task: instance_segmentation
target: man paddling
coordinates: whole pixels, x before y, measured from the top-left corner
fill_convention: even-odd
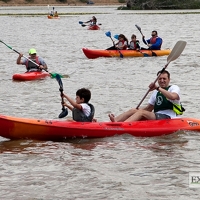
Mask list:
[[[166,70],[162,70],[164,71],[159,71],[157,75],[159,75],[158,81],[158,85],[155,83],[151,83],[149,86],[150,90],[154,92],[153,93],[150,98],[146,107],[142,109],[136,109],[134,108],[128,111],[123,113],[116,117],[112,114],[109,114],[109,117],[112,122],[123,122],[121,121],[129,122],[143,120],[154,120],[169,119],[174,118],[183,113],[184,109],[181,105],[180,100],[180,90],[178,86],[176,85],[169,85],[170,79],[170,73]]]
[[[20,59],[23,57],[23,54],[20,53],[17,59],[16,63],[18,64],[25,65],[27,69],[27,71],[40,71],[44,69],[45,70],[47,70],[47,65],[43,59],[44,58],[42,58],[38,56],[37,57],[37,53],[36,50],[32,48],[32,49],[29,50],[29,60],[25,58],[24,59]],[[29,61],[32,60],[33,62]]]
[[[158,34],[156,30],[154,30],[153,32],[152,30],[151,38],[146,40],[145,41],[145,37],[143,34],[142,39],[145,45],[146,44],[149,48],[147,49],[154,50],[160,50],[161,48],[162,42],[162,38],[158,37]],[[143,48],[143,47],[140,49],[145,49],[147,48]]]

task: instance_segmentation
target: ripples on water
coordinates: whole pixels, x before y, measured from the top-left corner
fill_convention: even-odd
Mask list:
[[[45,142],[28,140],[10,141],[1,138],[0,149],[1,154],[0,173],[0,199],[146,199],[198,199],[199,189],[190,189],[188,183],[189,171],[199,171],[199,132],[180,132],[168,136],[149,138],[137,138],[127,135],[101,139],[81,139],[57,143],[49,141]],[[149,37],[152,30],[156,29],[164,41],[163,48],[172,48],[178,40],[187,40],[187,45],[180,58],[170,63],[167,69],[171,72],[171,83],[180,85],[182,95],[182,101],[186,111],[185,116],[189,117],[200,118],[199,105],[200,99],[198,89],[199,59],[198,32],[198,14],[137,14],[132,11],[118,11],[112,7],[93,7],[93,12],[97,12],[98,23],[102,23],[101,30],[97,31],[88,31],[85,27],[81,27],[77,22],[87,20],[94,14],[82,15],[69,15],[63,16],[58,20],[49,20],[44,16],[33,17],[19,16],[0,16],[1,40],[26,55],[30,47],[35,47],[40,55],[46,60],[50,72],[56,72],[62,74],[70,74],[70,78],[63,79],[64,91],[74,98],[76,90],[82,87],[88,87],[92,92],[91,102],[96,106],[96,118],[100,121],[108,121],[107,114],[111,112],[118,114],[137,105],[148,89],[149,83],[155,80],[157,71],[163,68],[167,62],[167,57],[147,58],[101,58],[93,60],[87,59],[81,51],[82,47],[97,49],[104,49],[112,45],[111,39],[105,36],[105,32],[111,31],[112,35],[122,33],[130,38],[133,33],[141,40],[141,36],[135,27],[135,23],[141,26],[143,34]],[[1,85],[0,110],[1,114],[32,118],[56,119],[61,110],[58,82],[52,79],[29,82],[12,82],[12,74],[26,71],[23,67],[15,64],[18,55],[1,43],[0,48],[0,63]],[[30,12],[34,13],[47,12],[47,7],[29,8],[25,7],[20,9],[0,9],[0,13],[7,12],[25,13]],[[56,10],[63,12],[91,12],[91,8],[85,7],[60,7]],[[146,97],[144,104],[148,102]]]

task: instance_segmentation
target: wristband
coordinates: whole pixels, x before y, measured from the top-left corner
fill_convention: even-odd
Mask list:
[[[157,87],[156,90],[159,91],[159,88],[161,87]]]

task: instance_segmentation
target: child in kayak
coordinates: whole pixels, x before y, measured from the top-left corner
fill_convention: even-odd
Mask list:
[[[92,18],[92,19],[84,23],[90,23],[90,26],[96,25],[97,23],[97,19],[94,15]]]
[[[63,93],[61,96],[62,97],[66,98],[70,104],[66,103],[67,102],[61,103],[61,104],[65,106],[71,110],[72,112],[72,117],[74,121],[81,122],[92,122],[93,120],[95,110],[93,105],[89,103],[90,97],[91,99],[91,94],[90,90],[85,88],[80,88],[82,89],[77,90],[76,95],[76,99],[75,101],[67,95]]]
[[[128,39],[124,36],[126,35],[120,34],[118,37],[118,42],[111,47],[105,50],[118,50],[116,49],[121,50],[126,50],[128,46]]]
[[[139,40],[136,39],[136,35],[133,34],[131,37],[130,45],[129,46],[129,50],[135,50],[139,51],[140,49]]]

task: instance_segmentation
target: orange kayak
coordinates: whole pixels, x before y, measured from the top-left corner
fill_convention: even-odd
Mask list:
[[[98,49],[94,49],[82,48],[82,50],[86,57],[90,59],[93,59],[101,57],[120,57],[120,53],[124,56],[122,57],[145,57],[158,56],[162,56],[169,55],[171,51],[170,49],[158,50],[142,50],[138,51],[134,50],[119,50],[121,51],[117,50],[110,50]]]
[[[34,72],[29,72],[14,74],[13,76],[13,80],[22,81],[28,81],[42,79],[50,76],[51,75],[47,72],[33,71]]]
[[[46,140],[50,140],[55,141],[62,140],[70,138],[97,138],[110,137],[116,135],[129,134],[133,136],[140,137],[150,137],[166,135],[182,130],[200,131],[200,120],[192,118],[178,118],[174,119],[154,120],[131,122],[74,122],[54,120],[33,119],[14,117],[10,116],[0,115],[0,136],[10,139],[27,139]]]
[[[61,17],[56,16],[58,17],[48,15],[48,17],[47,15],[48,19],[59,19]]]

